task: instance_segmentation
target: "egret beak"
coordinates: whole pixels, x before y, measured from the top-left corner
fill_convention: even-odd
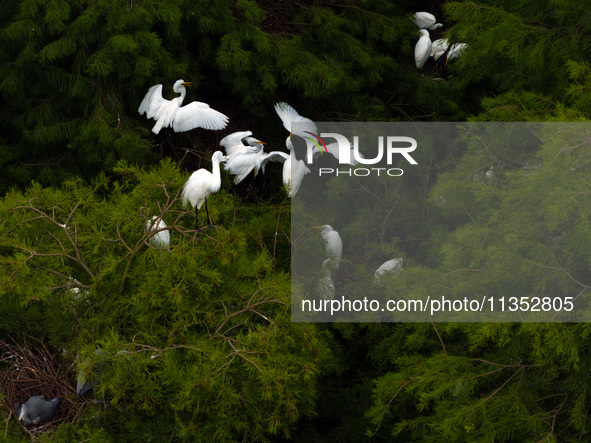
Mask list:
[[[256,140],[256,143],[265,144],[267,143],[265,142],[263,142],[259,140]]]
[[[446,63],[445,61],[444,67],[447,65],[449,58],[446,58]]]
[[[325,227],[323,226],[314,226],[312,228],[318,229],[322,229]]]
[[[191,82],[183,82],[182,85],[185,86],[191,86]]]
[[[228,156],[223,156],[220,160],[220,162],[226,162],[228,160]]]
[[[255,179],[257,174],[257,170],[255,167],[254,174]]]

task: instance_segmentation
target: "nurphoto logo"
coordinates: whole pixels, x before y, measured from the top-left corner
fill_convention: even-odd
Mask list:
[[[317,139],[307,138],[315,144],[307,144],[307,153],[306,160],[308,164],[313,164],[314,145],[315,145],[322,151],[318,142],[320,142],[328,154],[329,151],[324,140],[331,137],[337,141],[329,145],[331,148],[331,152],[336,151],[335,157],[341,165],[376,165],[383,161],[385,155],[386,164],[390,166],[394,164],[395,155],[402,155],[407,162],[412,165],[418,164],[410,154],[417,148],[417,142],[414,138],[406,136],[377,136],[377,154],[372,158],[368,158],[359,152],[359,136],[353,136],[353,143],[350,142],[348,138],[341,134],[337,133],[322,133],[318,135],[307,132]],[[357,168],[345,170],[330,168],[319,168],[319,176],[328,175],[344,175],[367,176],[375,172],[379,176],[381,171],[385,171],[388,176],[401,176],[405,172],[400,168],[375,168]]]

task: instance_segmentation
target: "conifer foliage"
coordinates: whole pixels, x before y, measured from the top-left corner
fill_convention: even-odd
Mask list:
[[[290,203],[312,221],[311,213],[272,189],[280,175],[266,183],[269,197],[244,200],[223,174],[221,191],[211,196],[209,210],[215,226],[194,232],[194,212],[181,209],[180,194],[190,157],[209,159],[224,135],[246,129],[282,149],[285,135],[272,104],[284,100],[315,121],[586,121],[589,117],[591,27],[585,2],[488,0],[435,3],[364,1],[136,1],[7,0],[0,7],[0,342],[24,343],[33,337],[56,356],[73,384],[79,374],[100,379],[85,398],[66,401],[74,412],[43,438],[58,441],[271,441],[359,441],[365,438],[388,441],[584,441],[589,432],[589,323],[422,323],[322,325],[290,322],[290,243],[311,240],[290,238]],[[573,296],[585,301],[591,284],[589,219],[589,132],[582,128],[544,134],[529,130],[500,130],[499,144],[485,148],[470,142],[444,152],[435,144],[416,151],[419,166],[396,183],[377,180],[363,189],[369,197],[358,199],[360,188],[344,184],[326,190],[330,199],[318,214],[343,237],[343,261],[334,277],[336,294],[345,284],[366,295],[376,267],[392,257],[404,257],[403,272],[380,283],[388,295],[410,298],[447,295]],[[176,135],[167,152],[136,110],[149,87],[162,82],[166,99],[172,97],[171,85],[180,78],[193,82],[187,100],[202,100],[230,117],[227,132],[196,130]],[[468,43],[466,53],[441,68],[429,62],[418,72],[412,52],[419,35],[412,13],[422,10],[433,12],[444,25],[430,35]],[[149,240],[158,232],[144,228],[154,216],[165,221],[171,247],[158,248]],[[0,393],[6,438],[13,440],[25,435],[8,413],[5,394]],[[350,225],[341,227],[337,214],[344,209],[352,216]],[[318,232],[309,250],[325,251]],[[361,266],[351,262],[352,250],[362,255]]]
[[[65,360],[105,360],[109,363],[94,391],[96,397],[110,399],[101,426],[114,435],[149,439],[149,435],[174,435],[178,438],[231,440],[239,438],[260,439],[267,435],[289,436],[296,420],[313,413],[317,375],[330,354],[325,339],[310,326],[289,323],[289,275],[284,256],[289,256],[289,207],[284,205],[248,217],[249,222],[242,222],[247,212],[233,196],[223,193],[216,194],[212,214],[218,225],[196,234],[193,228],[192,211],[181,211],[179,188],[184,179],[172,162],[166,162],[149,172],[122,165],[115,170],[121,179],[113,183],[102,177],[89,186],[78,180],[65,182],[62,188],[31,187],[27,193],[9,192],[2,205],[2,287],[1,316],[10,320],[1,324],[0,334],[18,339],[24,332],[45,340],[57,349],[68,345]],[[148,215],[157,214],[166,220],[171,236],[171,250],[152,247],[144,227]]]

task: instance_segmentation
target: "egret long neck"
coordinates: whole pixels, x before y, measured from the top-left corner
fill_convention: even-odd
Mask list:
[[[214,188],[216,192],[221,186],[221,178],[219,161],[217,158],[213,158],[215,159],[212,159],[212,172],[214,180],[213,184],[213,188]]]
[[[180,85],[176,89],[175,93],[176,92],[180,93],[180,96],[176,98],[179,108],[183,102],[186,95],[186,89],[184,86]]]

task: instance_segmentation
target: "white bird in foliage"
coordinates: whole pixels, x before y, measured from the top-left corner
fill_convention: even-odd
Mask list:
[[[431,49],[432,45],[429,35],[428,31],[424,29],[420,29],[421,36],[415,46],[415,62],[417,68],[422,68],[425,63],[428,59],[431,53]]]
[[[195,128],[201,128],[213,130],[219,130],[225,128],[228,122],[228,117],[220,112],[213,109],[207,104],[202,102],[194,101],[184,106],[181,106],[186,94],[186,87],[192,84],[181,79],[174,83],[173,90],[181,95],[171,100],[167,100],[162,97],[162,84],[155,85],[150,88],[141,103],[138,110],[140,115],[145,113],[148,119],[154,118],[157,121],[152,130],[157,135],[163,127],[172,127],[175,132],[183,132],[191,130]]]
[[[450,48],[447,55],[446,64],[450,60],[454,59],[458,57],[465,51],[468,46],[466,43],[454,43]]]
[[[385,262],[375,271],[374,276],[374,281],[379,282],[384,274],[391,273],[394,277],[400,274],[402,270],[403,264],[403,260],[400,256],[399,258],[392,259]]]
[[[293,145],[291,141],[291,137],[286,138],[286,146],[290,153],[289,157],[285,161],[283,169],[283,182],[287,193],[290,198],[295,197],[303,181],[305,175],[311,172],[309,168],[305,164],[303,160],[299,160],[295,157],[295,153]]]
[[[163,248],[168,249],[170,245],[170,232],[166,229],[167,225],[161,217],[157,216],[153,216],[151,219],[146,221],[145,228],[146,232],[158,231],[152,234],[150,238],[150,243],[156,248]]]
[[[195,216],[196,230],[199,231],[198,222],[198,210],[205,203],[206,212],[209,225],[208,226],[212,225],[207,206],[207,198],[213,193],[217,192],[221,186],[221,179],[219,163],[228,160],[221,151],[216,151],[212,156],[212,172],[202,168],[194,172],[185,184],[181,195],[183,207],[186,207],[189,202],[195,209]]]
[[[430,30],[434,30],[438,28],[444,26],[440,23],[436,23],[436,19],[434,15],[430,13],[426,12],[418,12],[414,14],[416,23],[418,27],[422,29],[425,28]]]
[[[449,43],[447,39],[443,38],[442,39],[438,39],[432,42],[432,45],[431,54],[430,54],[434,59],[436,61],[446,52],[449,46]]]
[[[338,232],[333,229],[330,225],[313,226],[317,229],[321,229],[321,236],[325,242],[326,261],[322,264],[327,267],[330,271],[336,271],[339,267],[342,255],[342,249],[343,247],[342,240]]]

